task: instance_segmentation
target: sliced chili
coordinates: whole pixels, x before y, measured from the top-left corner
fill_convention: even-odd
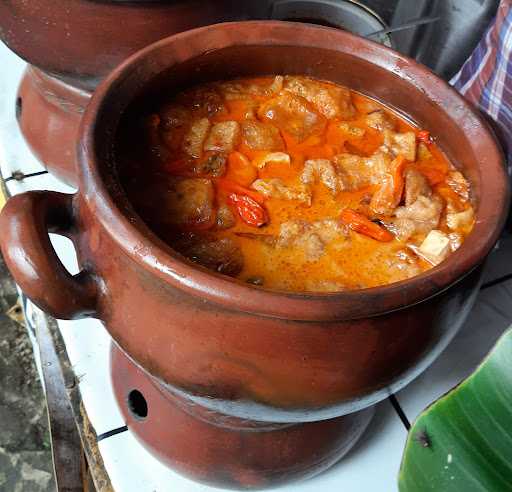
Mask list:
[[[351,209],[345,209],[341,214],[341,221],[356,232],[360,233],[382,242],[388,242],[393,240],[393,235],[384,228],[373,222],[363,215]]]
[[[219,188],[229,193],[229,192],[248,196],[258,203],[260,204],[264,204],[266,198],[261,194],[248,188],[242,186],[235,182],[225,178],[216,179],[216,183]]]

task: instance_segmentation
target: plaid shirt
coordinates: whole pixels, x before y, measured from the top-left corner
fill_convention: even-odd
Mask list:
[[[462,94],[489,117],[505,149],[507,156],[509,174],[512,174],[512,13],[512,0],[501,0],[496,16],[480,42],[470,57],[451,81],[452,85]]]

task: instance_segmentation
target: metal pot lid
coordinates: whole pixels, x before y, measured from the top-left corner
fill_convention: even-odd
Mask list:
[[[270,19],[308,22],[340,28],[364,37],[376,32],[384,30],[389,27],[376,12],[356,0],[278,0],[273,4]],[[373,40],[389,47],[395,47],[389,34],[382,33],[375,36]]]

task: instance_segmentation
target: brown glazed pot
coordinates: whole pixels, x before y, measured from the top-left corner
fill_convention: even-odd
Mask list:
[[[22,132],[32,151],[51,173],[68,184],[77,185],[78,174],[75,153],[79,125],[81,116],[97,84],[116,66],[136,51],[164,37],[196,27],[226,21],[265,16],[268,4],[267,0],[238,2],[233,0],[137,0],[133,1],[117,0],[29,0],[1,0],[0,5],[0,38],[7,46],[37,69],[29,68],[24,75],[18,94],[19,121]]]
[[[501,151],[483,120],[453,89],[422,66],[385,47],[338,30],[302,24],[278,22],[249,22],[215,25],[175,35],[142,50],[118,67],[97,89],[81,123],[79,152],[80,170],[79,191],[75,196],[48,192],[32,192],[16,196],[8,202],[0,218],[2,252],[16,280],[32,300],[57,318],[97,317],[103,321],[119,347],[151,375],[159,389],[211,412],[246,420],[275,423],[303,423],[335,418],[366,408],[407,384],[430,364],[448,344],[468,314],[478,291],[482,264],[500,234],[508,204],[508,189]],[[184,259],[154,235],[132,209],[116,177],[113,146],[118,125],[141,98],[210,80],[272,73],[305,74],[338,82],[384,101],[431,132],[436,141],[473,184],[476,213],[476,226],[461,248],[436,268],[409,280],[381,287],[330,294],[298,294],[267,291],[206,270]],[[71,237],[75,245],[83,272],[73,277],[65,271],[48,242],[48,230]],[[269,438],[268,452],[276,455],[284,451]],[[145,432],[149,436],[152,423],[148,419]]]

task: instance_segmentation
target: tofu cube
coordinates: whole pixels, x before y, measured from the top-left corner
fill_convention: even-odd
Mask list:
[[[443,261],[451,250],[449,237],[444,232],[437,230],[432,230],[427,236],[418,249],[419,253],[426,259],[434,265],[436,265]]]

